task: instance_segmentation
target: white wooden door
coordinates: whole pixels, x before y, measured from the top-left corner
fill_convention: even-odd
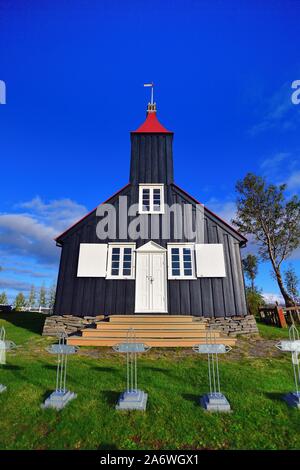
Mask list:
[[[137,252],[136,267],[136,285],[135,308],[135,313],[167,313],[167,286],[166,263],[166,252]]]

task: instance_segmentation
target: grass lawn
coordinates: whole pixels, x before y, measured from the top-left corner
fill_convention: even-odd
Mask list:
[[[41,314],[23,313],[0,315],[0,324],[5,326],[8,339],[13,340],[19,347],[8,354],[6,366],[0,366],[0,382],[7,385],[8,390],[0,395],[1,422],[0,449],[300,449],[300,411],[289,407],[281,400],[281,395],[294,389],[290,356],[275,350],[274,343],[286,335],[285,331],[260,324],[263,340],[249,342],[249,351],[270,342],[269,353],[263,356],[248,353],[248,340],[240,340],[241,355],[238,348],[221,359],[220,369],[222,390],[229,399],[233,410],[232,414],[206,414],[198,404],[199,396],[208,391],[207,361],[188,350],[168,350],[154,349],[138,358],[139,386],[149,393],[148,412],[117,412],[114,408],[118,395],[125,387],[125,358],[107,348],[80,348],[80,354],[69,359],[68,387],[79,396],[62,411],[41,410],[40,405],[55,385],[55,358],[45,351],[45,347],[53,341],[40,335],[44,318]]]

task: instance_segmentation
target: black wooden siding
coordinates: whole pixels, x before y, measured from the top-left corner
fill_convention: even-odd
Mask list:
[[[130,181],[133,185],[140,183],[160,183],[169,184],[173,183],[173,155],[172,146],[173,134],[141,134],[131,133],[131,156],[130,177]]]
[[[168,280],[168,314],[176,314],[215,317],[242,315],[247,315],[245,295],[240,253],[240,243],[244,240],[237,233],[205,209],[205,222],[204,243],[222,243],[224,247],[226,270],[226,278],[199,278],[195,280]],[[94,212],[63,235],[58,241],[62,246],[62,250],[55,307],[55,314],[71,314],[81,316],[89,315],[94,316],[101,314],[134,314],[135,300],[135,280],[107,280],[103,278],[77,278],[77,268],[80,243],[101,243],[96,236],[96,226],[99,219]],[[176,186],[172,184],[165,184],[165,202],[171,205],[175,203],[181,204],[192,203],[195,207],[195,202]],[[118,209],[118,196],[128,196],[128,206],[138,202],[138,184],[134,182],[109,201]],[[174,220],[171,221],[171,236],[169,240],[161,240],[161,230],[158,238],[152,238],[156,242],[166,248],[168,242],[184,242],[189,240],[173,238]],[[140,175],[141,181],[159,183],[168,181],[150,180],[154,175],[149,176],[150,164],[144,176]],[[172,152],[171,140],[167,142],[173,136],[167,135],[162,138]],[[155,143],[152,148],[157,149],[162,145],[161,139],[154,139]],[[147,243],[150,239],[136,241],[137,247]],[[132,145],[142,145],[142,138],[135,142],[134,135]],[[157,215],[161,224],[163,215]],[[102,242],[118,241],[109,239]],[[132,160],[131,171],[135,163]],[[121,242],[129,240],[117,239]],[[171,178],[174,178],[172,169]]]

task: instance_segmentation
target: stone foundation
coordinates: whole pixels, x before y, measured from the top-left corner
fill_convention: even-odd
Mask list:
[[[80,332],[84,328],[94,325],[98,321],[103,319],[104,317],[103,315],[96,317],[80,317],[69,315],[63,315],[61,316],[57,315],[53,315],[46,318],[43,330],[43,336],[57,336],[59,333],[66,332],[68,335]]]
[[[243,316],[212,318],[198,317],[198,321],[206,323],[208,325],[212,328],[226,335],[233,337],[240,335],[250,336],[259,334],[255,319],[253,315]],[[85,328],[93,325],[98,321],[103,320],[104,316],[102,315],[95,317],[78,317],[70,315],[65,315],[61,316],[55,315],[47,317],[44,325],[43,334],[45,336],[57,336],[59,333],[64,331],[68,334],[74,334]]]
[[[247,335],[245,336],[257,335],[259,334],[257,326],[256,321],[253,315],[248,315],[243,317],[242,316],[238,316],[223,318],[225,317],[215,318],[210,318],[206,319],[207,323],[211,328],[221,332],[229,336],[234,337],[238,335]]]

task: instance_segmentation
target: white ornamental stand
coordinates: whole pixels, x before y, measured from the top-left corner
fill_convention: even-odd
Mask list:
[[[6,335],[5,328],[1,326],[0,333],[0,365],[5,365],[6,363],[6,352],[15,348],[16,346],[14,342],[7,340],[5,340]],[[0,393],[1,393],[7,390],[6,386],[2,384],[0,384]]]
[[[151,348],[143,343],[137,343],[135,334],[133,329],[129,329],[127,336],[127,343],[120,343],[113,346],[114,351],[121,353],[126,353],[127,365],[127,389],[120,396],[116,408],[118,410],[139,410],[144,411],[146,410],[148,394],[138,388],[137,381],[137,353],[146,352]]]
[[[280,350],[286,352],[291,352],[292,363],[294,376],[295,386],[295,391],[289,393],[283,397],[289,406],[295,407],[300,409],[300,368],[299,364],[300,344],[299,333],[296,327],[293,324],[289,329],[289,340],[283,340],[276,344],[276,347]]]
[[[45,408],[53,408],[57,410],[60,410],[66,406],[69,402],[77,397],[75,393],[70,391],[66,389],[67,356],[74,354],[78,351],[78,347],[72,346],[66,344],[67,337],[66,333],[59,334],[59,343],[52,345],[46,349],[50,354],[57,355],[57,365],[56,384],[56,388],[40,407]]]
[[[215,412],[230,412],[231,410],[230,404],[225,395],[221,393],[220,386],[219,366],[218,359],[218,354],[224,354],[229,352],[232,348],[229,346],[222,344],[216,344],[215,332],[211,330],[207,332],[205,344],[198,344],[193,347],[193,351],[199,354],[207,354],[208,360],[208,375],[210,392],[200,398],[200,404],[205,410]]]

